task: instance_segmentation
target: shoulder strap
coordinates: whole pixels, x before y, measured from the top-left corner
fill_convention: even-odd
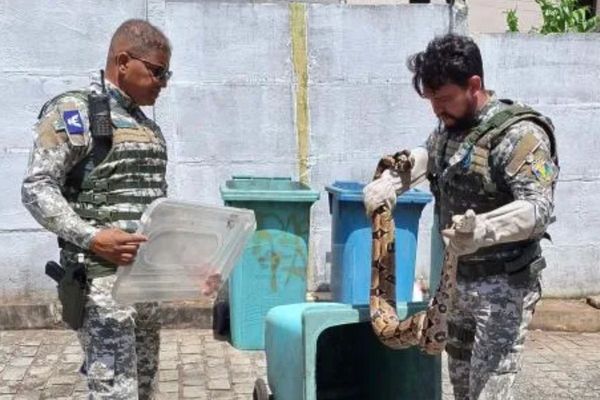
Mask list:
[[[99,165],[105,158],[109,152],[112,146],[112,142],[111,138],[104,140],[95,137],[92,131],[92,147],[90,153],[87,155],[67,173],[66,183],[68,187],[77,192],[81,191],[83,181],[95,167]],[[90,91],[86,89],[73,90],[62,93],[46,102],[41,109],[37,119],[42,118],[50,108],[63,98],[68,97],[78,97],[85,103],[88,109],[88,118],[94,118],[89,111],[89,95]]]
[[[57,103],[60,100],[65,97],[78,97],[87,103],[87,95],[88,91],[83,89],[73,90],[62,93],[47,101],[42,107],[38,115],[38,119],[42,118],[46,113],[50,107]]]
[[[550,141],[552,157],[558,165],[558,160],[556,148],[556,142],[554,134],[554,127],[550,120],[537,111],[527,106],[514,104],[510,104],[505,108],[497,113],[478,128],[483,134],[478,144],[483,147],[490,147],[494,141],[504,135],[507,129],[511,126],[522,121],[531,121],[537,125],[544,129]]]

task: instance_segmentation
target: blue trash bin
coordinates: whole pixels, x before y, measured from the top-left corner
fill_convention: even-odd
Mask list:
[[[366,215],[363,203],[362,183],[347,181],[337,181],[332,185],[326,187],[329,197],[330,213],[332,217],[332,239],[331,283],[332,301],[355,305],[368,305],[371,272],[372,232],[371,222]],[[399,197],[394,213],[394,219],[396,227],[396,299],[397,303],[412,301],[417,240],[420,216],[425,205],[432,201],[432,195],[414,188]]]

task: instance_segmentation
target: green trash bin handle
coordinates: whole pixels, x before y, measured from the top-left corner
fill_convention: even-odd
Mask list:
[[[255,177],[248,175],[232,175],[232,180],[272,180],[287,181],[291,181],[291,177]]]

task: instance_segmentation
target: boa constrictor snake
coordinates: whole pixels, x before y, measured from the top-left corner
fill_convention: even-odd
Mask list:
[[[439,285],[429,303],[427,309],[402,320],[397,316],[395,294],[396,281],[395,266],[395,226],[391,208],[382,205],[372,214],[372,258],[370,300],[370,312],[372,328],[380,341],[387,346],[396,349],[403,349],[416,346],[428,354],[439,354],[444,350],[447,338],[447,316],[456,284],[457,256],[446,247]],[[409,152],[402,152],[384,158],[379,162],[373,179],[378,179],[386,169],[393,169],[398,173],[409,172],[412,167]],[[467,234],[474,232],[475,214],[471,211],[452,227],[460,232]]]

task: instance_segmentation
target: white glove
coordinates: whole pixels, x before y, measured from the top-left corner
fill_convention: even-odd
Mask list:
[[[452,227],[441,231],[446,246],[457,256],[474,253],[482,246],[485,239],[486,231],[487,227],[483,221],[481,216],[476,216],[473,210],[469,210],[463,215],[456,215],[452,217]]]
[[[410,171],[400,173],[388,169],[384,171],[379,179],[377,179],[365,186],[363,190],[365,208],[368,216],[372,216],[373,212],[383,205],[388,206],[390,210],[393,210],[396,204],[397,196],[403,193],[422,182],[426,177],[428,158],[427,149],[420,147],[410,151],[410,156],[412,167]]]
[[[363,190],[365,207],[368,216],[371,216],[376,209],[385,204],[391,211],[393,209],[396,203],[397,195],[396,191],[405,192],[407,184],[404,183],[400,175],[390,170],[385,170],[382,174],[380,178],[368,184]]]
[[[472,254],[481,248],[504,243],[513,242],[529,239],[533,234],[536,222],[535,217],[535,206],[530,202],[523,200],[517,200],[492,211],[475,216],[474,225],[472,231],[457,228],[458,224],[464,223],[464,219],[469,215],[475,215],[471,209],[464,215],[453,216],[453,228],[442,230],[442,235],[447,240],[447,244],[456,255]]]

